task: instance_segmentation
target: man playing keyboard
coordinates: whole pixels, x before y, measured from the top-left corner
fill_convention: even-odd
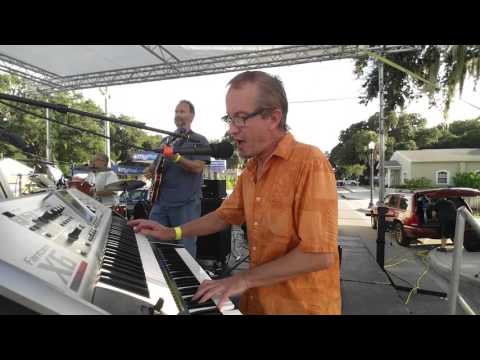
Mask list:
[[[222,230],[229,224],[247,224],[250,256],[250,270],[224,279],[203,281],[191,301],[205,302],[213,297],[220,298],[219,307],[231,296],[241,294],[240,311],[244,314],[341,314],[339,259],[337,244],[337,197],[335,179],[330,163],[318,148],[297,142],[287,128],[286,120],[288,104],[282,82],[277,78],[261,71],[247,71],[232,78],[226,97],[227,115],[223,118],[229,125],[229,132],[237,143],[240,156],[249,159],[246,168],[240,176],[233,192],[216,211],[180,226],[169,228],[149,220],[134,220],[128,223],[137,232],[163,240],[177,240],[183,237],[208,235]]]

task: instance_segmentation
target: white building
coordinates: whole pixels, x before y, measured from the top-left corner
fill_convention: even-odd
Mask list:
[[[390,160],[385,162],[385,184],[389,187],[404,184],[405,180],[410,179],[416,179],[424,177],[430,179],[433,185],[453,185],[453,178],[457,172],[476,172],[480,173],[480,148],[469,148],[465,149],[429,149],[408,151],[404,150],[395,151]]]

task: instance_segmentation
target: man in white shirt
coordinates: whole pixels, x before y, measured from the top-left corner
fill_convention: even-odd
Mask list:
[[[105,186],[109,184],[120,180],[118,177],[111,169],[107,168],[109,161],[108,156],[102,153],[97,153],[93,161],[93,166],[95,170],[89,173],[89,174],[85,180],[91,184],[95,187],[94,197],[106,206],[111,206],[115,204],[118,197],[116,192],[104,190]]]

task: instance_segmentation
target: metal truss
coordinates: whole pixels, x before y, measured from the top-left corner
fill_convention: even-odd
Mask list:
[[[6,55],[0,53],[0,70],[25,78],[29,80],[43,85],[44,86],[53,88],[54,87],[61,88],[62,86],[60,82],[62,78],[58,75],[45,70],[26,63],[19,60]]]
[[[140,45],[147,51],[158,59],[161,63],[153,65],[127,68],[114,70],[61,77],[56,74],[51,73],[7,56],[0,54],[0,69],[26,78],[39,84],[38,90],[45,93],[128,84],[156,81],[177,78],[198,76],[270,67],[274,67],[350,58],[356,58],[366,55],[365,51],[392,53],[410,51],[418,51],[420,47],[409,45],[390,45],[370,47],[366,45],[303,45],[289,46],[273,49],[238,53],[224,56],[218,56],[198,59],[180,60],[161,45]]]

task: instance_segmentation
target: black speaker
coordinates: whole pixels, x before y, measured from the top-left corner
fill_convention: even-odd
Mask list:
[[[220,232],[204,236],[199,236],[197,239],[197,259],[214,260],[224,263],[227,255],[231,252],[231,226],[229,226]],[[203,198],[201,204],[201,214],[202,216],[216,210],[222,203],[223,199],[217,198]]]
[[[205,198],[224,198],[227,196],[226,189],[226,180],[215,180],[205,179],[203,180],[202,191],[202,196]]]

